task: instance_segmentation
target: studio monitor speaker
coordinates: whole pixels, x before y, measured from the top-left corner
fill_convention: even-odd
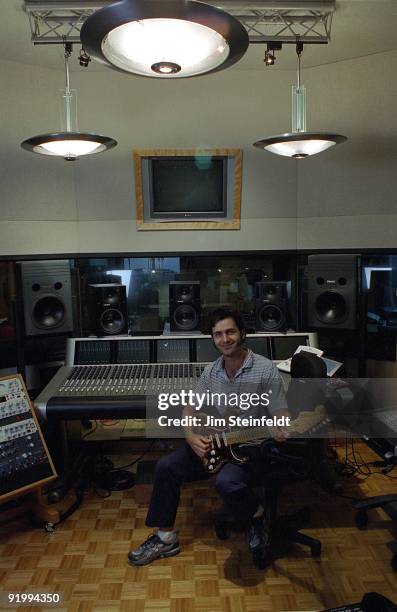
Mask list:
[[[287,282],[277,281],[263,281],[255,283],[255,327],[256,331],[260,331],[273,332],[287,329],[288,323],[287,311],[288,307],[287,286]]]
[[[90,330],[98,336],[111,335],[115,335],[127,333],[127,310],[126,289],[125,285],[112,283],[110,284],[90,284],[88,287],[88,296],[90,323]]]
[[[315,328],[355,329],[357,325],[358,263],[358,256],[347,254],[324,254],[319,255],[309,255],[308,260],[308,327]]]
[[[53,334],[71,332],[73,328],[71,280],[69,260],[44,260],[42,261],[28,261],[20,263],[25,333],[28,336]]]
[[[171,281],[169,284],[169,304],[170,326],[170,331],[192,331],[200,329],[201,316],[200,293],[200,281]]]

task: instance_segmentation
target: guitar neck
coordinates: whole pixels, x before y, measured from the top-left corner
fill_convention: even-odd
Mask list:
[[[286,428],[287,432],[289,430],[295,434],[306,434],[314,427],[326,421],[326,412],[324,406],[317,406],[314,411],[301,413],[298,418],[293,421],[291,421],[289,427]],[[273,427],[264,426],[253,429],[245,429],[238,431],[225,433],[227,444],[239,444],[265,438],[272,438],[277,431],[279,431],[277,427],[273,426]]]
[[[274,433],[267,427],[259,427],[261,428],[250,429],[246,429],[239,431],[227,433],[225,434],[226,438],[228,444],[239,444],[264,438],[269,438],[273,437]]]

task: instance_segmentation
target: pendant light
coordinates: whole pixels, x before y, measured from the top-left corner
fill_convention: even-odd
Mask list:
[[[83,156],[103,152],[117,145],[115,140],[102,135],[91,133],[79,132],[77,124],[77,111],[76,92],[70,89],[69,72],[68,60],[70,58],[72,47],[70,43],[65,43],[64,48],[66,83],[65,90],[62,91],[62,113],[65,126],[65,131],[44,134],[32,137],[22,142],[21,147],[31,152],[65,159],[67,161],[73,161]]]
[[[245,27],[235,18],[219,9],[194,0],[122,0],[98,10],[86,19],[81,29],[81,39],[83,47],[93,58],[114,68],[139,75],[161,78],[177,78],[194,76],[223,69],[230,66],[239,60],[248,48],[249,40]]]
[[[298,59],[297,80],[297,86],[292,86],[292,132],[263,139],[255,142],[253,146],[266,150],[279,155],[300,159],[319,153],[337,144],[344,142],[348,139],[342,135],[324,132],[306,132],[306,91],[304,86],[300,82],[300,59],[303,48],[303,43],[299,40],[296,44],[296,51]]]

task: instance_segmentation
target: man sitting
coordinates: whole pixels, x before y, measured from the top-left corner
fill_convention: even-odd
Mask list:
[[[218,309],[211,314],[209,323],[213,343],[221,354],[216,361],[206,366],[200,379],[196,392],[234,393],[238,395],[247,390],[260,396],[267,395],[271,399],[268,405],[249,406],[249,414],[255,417],[287,414],[283,383],[278,370],[270,360],[253,352],[244,345],[246,334],[242,318],[238,313],[227,309]],[[157,532],[148,537],[139,547],[129,553],[128,558],[130,565],[146,565],[157,559],[176,555],[181,551],[174,525],[180,497],[180,490],[183,483],[207,476],[202,461],[210,451],[209,438],[185,427],[185,444],[177,450],[159,460],[155,470],[154,484],[145,525],[157,528]],[[227,506],[239,521],[250,526],[249,545],[252,553],[256,547],[261,546],[266,535],[263,528],[263,508],[258,502],[252,489],[258,464],[255,459],[242,464],[225,463],[215,476],[215,487]],[[219,417],[225,415],[228,410],[227,406],[216,406]],[[185,407],[183,416],[196,414],[193,407]],[[254,458],[256,453],[250,453]]]

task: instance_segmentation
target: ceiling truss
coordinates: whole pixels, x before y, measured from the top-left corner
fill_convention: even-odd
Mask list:
[[[250,43],[267,43],[273,41],[284,43],[295,43],[298,38],[305,43],[326,43],[330,41],[332,18],[335,7],[335,0],[286,0],[248,0],[244,2],[240,0],[206,0],[206,4],[217,6],[237,18],[245,27],[249,35]],[[65,42],[80,43],[80,29],[86,18],[97,10],[111,3],[109,0],[92,1],[88,0],[49,0],[45,2],[38,0],[25,0],[25,9],[29,20],[32,44],[61,44]]]

